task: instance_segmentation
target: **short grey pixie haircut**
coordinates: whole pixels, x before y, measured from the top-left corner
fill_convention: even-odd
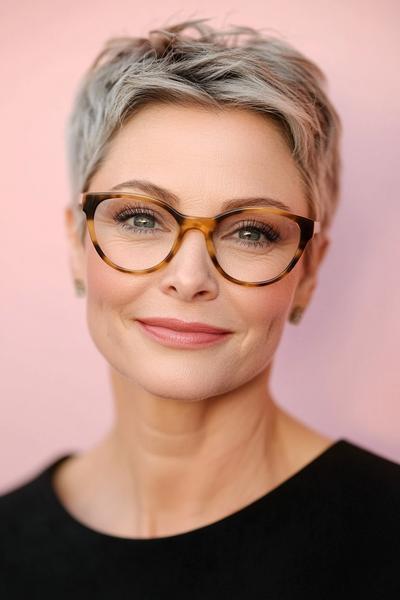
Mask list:
[[[340,164],[339,147],[341,127],[339,116],[324,90],[326,79],[318,66],[286,42],[248,26],[234,26],[227,30],[218,30],[205,23],[208,18],[185,21],[150,31],[147,37],[115,37],[108,40],[82,79],[67,124],[67,148],[72,192],[71,207],[76,210],[80,193],[86,191],[94,174],[106,156],[109,145],[121,127],[143,107],[152,103],[192,104],[212,109],[235,107],[254,111],[276,121],[284,134],[302,178],[311,217],[320,220],[322,230],[329,229],[338,204]],[[77,228],[83,228],[85,223],[80,212],[81,219],[77,219]],[[194,29],[198,36],[190,36],[184,33],[189,28]]]

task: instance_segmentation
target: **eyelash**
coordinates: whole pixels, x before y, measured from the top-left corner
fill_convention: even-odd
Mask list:
[[[136,216],[139,214],[146,214],[156,219],[157,220],[156,214],[153,210],[141,205],[127,205],[116,214],[113,217],[114,221],[132,230],[132,227],[125,225],[125,221],[129,218]],[[248,220],[238,224],[238,225],[233,234],[243,229],[247,229],[249,228],[258,230],[268,239],[268,243],[272,242],[276,242],[280,240],[280,235],[274,228],[270,226],[255,220]],[[253,241],[249,243],[247,240],[238,239],[237,242],[243,245],[252,246],[263,246],[266,242]]]
[[[249,220],[239,224],[240,226],[236,229],[234,233],[235,233],[241,229],[254,228],[260,231],[268,238],[270,238],[268,242],[276,242],[280,240],[280,236],[278,232],[274,230],[274,228],[268,225],[259,222],[255,220]],[[262,242],[254,242],[252,243],[258,245],[258,244],[262,245]],[[244,243],[241,239],[239,243]]]
[[[113,220],[119,223],[123,223],[128,218],[130,218],[139,214],[146,214],[155,218],[157,214],[151,209],[138,205],[128,205],[121,209],[118,213],[114,215]]]

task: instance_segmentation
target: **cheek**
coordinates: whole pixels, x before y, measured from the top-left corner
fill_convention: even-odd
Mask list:
[[[248,293],[246,299],[242,296],[239,303],[242,321],[245,325],[247,331],[242,346],[242,356],[253,356],[251,368],[257,373],[266,367],[272,360],[279,344],[288,318],[297,284],[297,275],[291,272],[288,276],[269,286],[244,290]]]
[[[86,250],[86,264],[87,296],[88,308],[95,309],[110,310],[122,308],[137,297],[145,286],[144,278],[124,273],[113,268],[106,264],[97,253],[92,244]]]
[[[92,245],[86,248],[86,322],[92,340],[99,351],[110,365],[117,370],[129,374],[131,366],[130,362],[134,353],[130,346],[130,334],[127,330],[127,320],[135,314],[135,306],[148,285],[148,281],[145,276],[136,276],[124,273],[112,268],[103,261]]]
[[[99,350],[102,351],[110,345],[115,344],[120,347],[124,330],[123,323],[123,316],[129,316],[129,310],[133,311],[134,302],[140,297],[146,286],[145,277],[135,276],[121,272],[107,265],[99,256],[93,246],[87,248],[86,259],[86,285],[87,289],[86,310],[87,323],[92,338]]]
[[[281,280],[269,286],[255,288],[250,292],[246,303],[244,303],[247,324],[252,330],[264,333],[269,329],[278,323],[283,323],[286,321],[288,312],[290,308],[296,287],[296,277],[291,273]]]

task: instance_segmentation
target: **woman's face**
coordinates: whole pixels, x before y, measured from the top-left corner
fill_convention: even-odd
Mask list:
[[[153,395],[189,401],[213,397],[237,388],[251,380],[269,366],[276,350],[290,309],[297,304],[305,306],[311,286],[299,285],[305,270],[302,259],[287,276],[270,286],[246,287],[228,281],[216,269],[207,252],[204,235],[198,230],[189,230],[177,255],[160,270],[148,274],[134,275],[120,272],[107,265],[97,254],[87,234],[85,240],[82,270],[87,292],[87,319],[90,333],[97,347],[112,367],[125,377],[127,381]],[[296,214],[309,216],[300,177],[287,145],[274,122],[246,110],[232,109],[216,112],[196,107],[158,104],[146,107],[125,124],[115,137],[104,161],[92,179],[89,191],[107,191],[118,184],[133,179],[146,180],[171,191],[182,200],[178,209],[184,214],[209,217],[218,214],[224,201],[241,197],[266,196],[281,200]],[[199,321],[233,331],[222,343],[197,349],[167,347],[148,337],[136,320],[152,316],[176,318],[186,321]]]

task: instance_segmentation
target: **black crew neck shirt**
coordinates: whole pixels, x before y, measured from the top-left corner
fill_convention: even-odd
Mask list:
[[[72,454],[65,454],[52,461],[28,481],[0,496],[0,596],[3,600],[44,598],[61,599],[160,600],[164,599],[207,600],[239,600],[353,599],[400,599],[400,465],[344,439],[339,439],[300,470],[263,496],[233,513],[213,523],[179,534],[155,538],[125,538],[113,536],[90,528],[77,520],[64,508],[53,488],[51,476],[56,466]]]

